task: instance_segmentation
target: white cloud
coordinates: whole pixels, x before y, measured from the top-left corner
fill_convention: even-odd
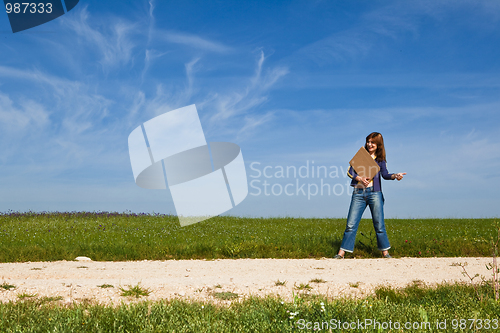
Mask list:
[[[230,52],[232,48],[218,42],[212,41],[208,39],[200,37],[200,36],[183,32],[166,31],[156,30],[156,36],[158,39],[162,39],[170,43],[185,45],[198,50],[219,53],[225,53]]]
[[[348,30],[330,36],[315,42],[309,45],[304,47],[297,52],[296,56],[309,58],[321,64],[333,62],[344,62],[360,56],[365,56],[372,47],[373,43],[374,42],[358,31],[354,30]]]
[[[2,158],[9,160],[9,166],[16,166],[12,172],[16,172],[17,165],[22,165],[22,170],[38,175],[42,173],[59,172],[84,165],[88,166],[107,160],[108,156],[116,155],[116,144],[112,139],[119,135],[120,127],[128,118],[117,118],[112,122],[106,122],[109,118],[109,107],[113,104],[111,100],[93,92],[94,88],[82,82],[69,80],[47,74],[37,70],[24,70],[7,67],[0,67],[0,79],[6,78],[15,85],[21,85],[25,88],[16,94],[8,95],[0,91],[0,119],[1,135],[6,137],[2,140]],[[6,92],[9,87],[3,86]],[[37,161],[34,166],[32,161]]]
[[[189,100],[193,94],[193,88],[194,74],[196,71],[195,65],[199,62],[200,58],[198,57],[187,63],[185,66],[187,81],[186,96],[186,100]]]
[[[99,62],[102,66],[104,71],[107,72],[122,65],[127,64],[132,60],[132,51],[136,46],[132,39],[132,35],[136,33],[138,26],[135,24],[121,20],[112,19],[108,26],[101,29],[97,29],[95,24],[89,24],[90,16],[87,10],[87,6],[82,6],[77,15],[72,15],[76,18],[62,18],[61,23],[74,31],[78,35],[80,42],[84,42],[98,50],[101,58]],[[86,45],[82,47],[86,48]]]
[[[264,103],[267,99],[267,94],[272,87],[279,79],[288,74],[288,68],[282,67],[276,67],[262,73],[265,59],[264,53],[261,50],[256,66],[254,76],[249,79],[249,84],[245,88],[231,92],[219,96],[214,100],[215,114],[212,115],[210,121],[213,126],[222,126],[222,123],[230,118],[244,115],[252,109]],[[249,123],[257,124],[262,121],[257,121],[257,115],[255,114],[251,117],[247,117],[249,122],[247,126],[243,124],[243,128],[254,128]],[[268,115],[264,115],[261,120],[270,119]]]
[[[392,1],[360,16],[358,20],[346,29],[338,31],[324,38],[318,40],[300,49],[287,60],[291,62],[302,63],[303,59],[310,59],[321,65],[337,62],[343,63],[356,59],[373,55],[379,45],[383,44],[386,39],[396,40],[402,38],[409,33],[418,39],[423,19],[427,20],[442,21],[458,9],[468,12],[469,17],[462,24],[475,28],[490,29],[497,26],[500,16],[499,11],[495,10],[500,6],[498,2],[485,0],[481,1],[472,0],[454,1],[440,1],[424,0],[415,2],[401,1]]]
[[[156,50],[152,49],[146,49],[145,51],[144,66],[141,76],[142,80],[143,83],[145,78],[145,77],[150,67],[155,60],[160,58],[168,53],[169,52],[160,52]]]
[[[141,108],[143,107],[146,101],[145,93],[141,91],[140,91],[136,93],[133,101],[129,111],[129,118],[132,118],[136,116]]]
[[[36,131],[50,123],[49,118],[49,113],[45,110],[43,106],[31,100],[24,100],[19,103],[19,106],[14,106],[14,102],[6,95],[0,92],[0,124],[2,127],[2,131],[5,136],[6,131],[11,136],[13,133],[27,130]]]
[[[247,136],[251,133],[257,128],[273,120],[274,118],[274,112],[270,111],[265,113],[261,115],[248,115],[244,117],[244,121],[243,126],[239,129],[237,138],[238,140],[243,136]]]

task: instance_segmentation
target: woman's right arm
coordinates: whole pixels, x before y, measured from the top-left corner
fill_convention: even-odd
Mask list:
[[[358,176],[356,172],[355,171],[351,165],[348,169],[347,174],[351,179],[355,179],[355,181],[357,176]]]
[[[362,177],[358,175],[357,174],[354,170],[352,166],[350,166],[348,170],[347,174],[350,178],[355,180],[356,181],[361,182],[364,186],[368,186],[370,182],[370,179],[366,177]]]

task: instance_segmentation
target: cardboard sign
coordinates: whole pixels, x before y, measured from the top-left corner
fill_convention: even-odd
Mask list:
[[[358,151],[350,161],[349,163],[354,169],[359,176],[363,177],[367,177],[371,179],[379,172],[380,168],[376,161],[375,161],[364,147],[361,147]]]

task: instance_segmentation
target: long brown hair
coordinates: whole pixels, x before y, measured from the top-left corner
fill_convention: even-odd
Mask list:
[[[376,157],[376,160],[379,162],[386,161],[386,154],[384,144],[383,137],[380,133],[376,132],[371,132],[366,138],[365,148],[368,152],[367,144],[366,143],[371,139],[375,144],[376,142],[377,148],[375,153]]]

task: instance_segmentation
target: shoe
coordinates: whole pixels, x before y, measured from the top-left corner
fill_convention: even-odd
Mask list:
[[[385,257],[383,258],[388,258],[389,259],[393,257],[389,254],[387,254],[383,256]]]
[[[344,257],[337,254],[337,255],[334,256],[333,259],[344,259]]]

